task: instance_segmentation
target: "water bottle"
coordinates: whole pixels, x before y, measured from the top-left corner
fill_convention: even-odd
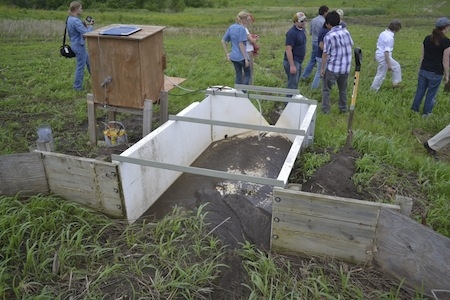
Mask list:
[[[52,130],[50,126],[48,125],[42,125],[38,127],[37,131],[38,137],[38,141],[43,142],[49,142],[53,141],[52,132]]]

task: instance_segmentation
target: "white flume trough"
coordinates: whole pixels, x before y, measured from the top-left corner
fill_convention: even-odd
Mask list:
[[[112,161],[119,163],[119,168],[128,223],[132,223],[145,213],[156,201],[177,179],[183,172],[200,175],[281,187],[285,187],[287,181],[301,148],[313,143],[317,105],[317,101],[304,98],[297,90],[251,86],[236,86],[235,88],[223,87],[211,87],[206,90],[206,97],[200,102],[193,103],[176,115],[169,116],[169,120],[128,149],[119,155],[112,155]],[[292,144],[277,178],[268,178],[229,173],[210,169],[200,168],[190,166],[213,142],[253,131],[257,133],[277,133],[283,135],[290,140]],[[260,112],[260,100],[288,102],[275,125],[270,125],[264,118]],[[289,99],[286,94],[295,96]]]

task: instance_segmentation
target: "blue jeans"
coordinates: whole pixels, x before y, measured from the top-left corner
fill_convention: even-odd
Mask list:
[[[302,78],[308,78],[310,75],[316,63],[316,55],[318,47],[318,42],[316,41],[312,41],[312,46],[311,57],[306,67],[302,76]]]
[[[301,72],[301,63],[297,61],[294,61],[295,66],[297,70],[298,71],[294,74],[292,74],[290,73],[290,69],[289,62],[286,60],[284,60],[283,63],[284,68],[288,78],[287,88],[292,89],[298,89],[298,85]]]
[[[317,67],[317,68],[311,87],[311,89],[318,89],[320,82],[321,78],[320,71],[321,73],[322,58],[320,57],[316,57]]]
[[[82,87],[84,75],[84,71],[85,65],[90,75],[91,74],[90,69],[89,57],[85,47],[84,45],[80,45],[74,44],[75,45],[71,46],[72,49],[76,55],[76,62],[75,77],[73,87],[76,90],[82,90]]]
[[[426,115],[431,113],[433,108],[435,104],[435,99],[438,92],[439,87],[443,77],[443,75],[440,75],[433,72],[427,71],[420,69],[418,76],[418,83],[416,93],[412,105],[411,109],[416,112],[418,112],[423,98],[426,92],[424,107],[422,113]]]
[[[251,77],[251,70],[250,65],[247,67],[245,67],[245,60],[241,60],[243,61],[235,62],[237,61],[232,61],[235,69],[236,74],[235,79],[235,84],[240,84],[249,85]]]

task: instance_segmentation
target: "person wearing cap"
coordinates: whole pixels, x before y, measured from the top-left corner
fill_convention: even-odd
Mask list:
[[[285,45],[285,51],[283,63],[284,68],[288,79],[287,88],[292,89],[297,89],[300,76],[301,72],[301,65],[304,59],[306,51],[306,44],[307,40],[305,32],[306,16],[303,12],[297,12],[293,18],[294,25],[288,30],[286,34]]]
[[[344,11],[342,9],[338,9],[335,11],[339,14],[340,18],[341,22],[340,20],[340,25],[344,28],[348,27],[347,26],[347,25],[343,20],[344,15]]]
[[[437,152],[449,144],[450,144],[450,125],[448,125],[434,136],[423,143],[424,148],[427,150],[428,154],[436,158],[437,154]]]
[[[339,94],[338,108],[341,113],[347,113],[347,83],[350,70],[351,69],[353,41],[349,32],[340,25],[340,19],[339,15],[335,10],[327,14],[324,21],[332,28],[324,37],[323,43],[324,47],[322,56],[321,75],[323,79],[322,90],[322,112],[326,114],[330,114],[330,95],[332,86],[337,83]]]
[[[400,30],[402,26],[399,20],[392,20],[387,29],[380,33],[377,42],[377,48],[375,54],[375,58],[378,63],[377,73],[374,78],[373,82],[371,86],[371,90],[378,92],[386,76],[387,71],[392,71],[392,83],[393,87],[399,87],[399,85],[402,80],[401,66],[392,56],[392,52],[394,48],[394,34]]]
[[[248,54],[246,50],[247,36],[246,28],[243,26],[243,22],[245,22],[250,18],[250,14],[245,11],[241,11],[236,17],[236,23],[232,24],[227,30],[222,39],[222,45],[225,52],[227,60],[232,62],[234,66],[235,70],[235,84],[241,84],[248,85],[250,81],[251,75],[250,60]],[[231,43],[231,52],[228,51],[227,43]]]
[[[423,110],[423,116],[425,117],[431,114],[434,106],[436,97],[441,82],[443,78],[446,85],[449,81],[449,67],[450,45],[450,39],[445,35],[449,32],[450,24],[450,19],[443,17],[437,19],[431,35],[426,36],[423,42],[422,48],[420,68],[418,75],[418,82],[416,92],[411,109],[416,112],[419,112],[422,100],[425,95],[425,100]]]
[[[314,68],[316,64],[316,56],[318,44],[318,37],[321,30],[325,21],[325,17],[329,9],[327,6],[324,5],[319,8],[317,16],[311,20],[310,24],[310,31],[312,48],[311,55],[310,59],[300,79],[305,79],[309,77]]]

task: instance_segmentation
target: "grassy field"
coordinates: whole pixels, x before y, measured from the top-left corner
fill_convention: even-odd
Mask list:
[[[106,297],[140,299],[207,299],[223,272],[226,250],[202,228],[202,211],[190,215],[177,209],[160,223],[127,226],[58,199],[37,196],[24,202],[15,197],[0,197],[0,299],[37,299],[100,299]],[[356,46],[363,50],[363,58],[354,123],[354,147],[364,155],[357,163],[358,173],[353,179],[362,190],[369,185],[374,177],[385,177],[384,184],[394,188],[396,193],[403,194],[398,184],[403,174],[415,174],[419,188],[415,194],[428,211],[427,224],[438,232],[450,237],[450,168],[448,156],[442,152],[439,162],[428,157],[420,142],[450,123],[449,96],[440,91],[431,117],[424,118],[410,111],[416,85],[421,43],[426,34],[430,34],[437,16],[450,16],[448,1],[365,1],[344,1],[328,6],[344,9],[347,24]],[[37,126],[50,123],[58,152],[94,157],[99,149],[88,145],[86,93],[77,93],[71,89],[75,61],[61,58],[58,51],[64,28],[65,11],[39,11],[0,7],[0,121],[0,154],[23,153],[35,148]],[[285,87],[286,76],[282,67],[284,34],[292,24],[291,17],[295,11],[304,11],[311,20],[317,13],[316,1],[304,1],[301,7],[293,7],[290,1],[247,1],[247,7],[230,0],[227,7],[187,10],[181,14],[155,13],[144,11],[84,11],[95,18],[97,28],[114,23],[164,25],[164,48],[168,58],[168,66],[164,75],[187,78],[180,89],[172,89],[169,94],[169,112],[174,115],[190,103],[204,99],[203,90],[212,85],[234,85],[234,72],[232,65],[226,61],[220,43],[222,35],[240,9],[249,9],[257,18],[251,31],[259,34],[261,49],[255,63],[254,85]],[[403,290],[400,283],[393,282],[373,286],[356,278],[359,269],[332,262],[320,266],[311,261],[301,266],[282,257],[262,252],[246,244],[240,252],[246,273],[245,282],[249,299],[422,299],[420,291],[416,293]],[[394,91],[389,85],[389,74],[378,94],[368,91],[378,66],[373,58],[377,36],[393,18],[400,18],[404,27],[396,36],[394,56],[401,64],[403,73],[403,87]],[[331,115],[318,114],[314,147],[335,151],[343,146],[347,135],[347,116],[339,115],[335,103]],[[299,89],[304,96],[321,101],[321,92],[310,90],[309,85],[301,83]],[[320,156],[307,155],[303,164],[317,167]],[[268,103],[263,109],[267,113],[277,108]],[[337,93],[335,89],[331,97],[336,101]]]

